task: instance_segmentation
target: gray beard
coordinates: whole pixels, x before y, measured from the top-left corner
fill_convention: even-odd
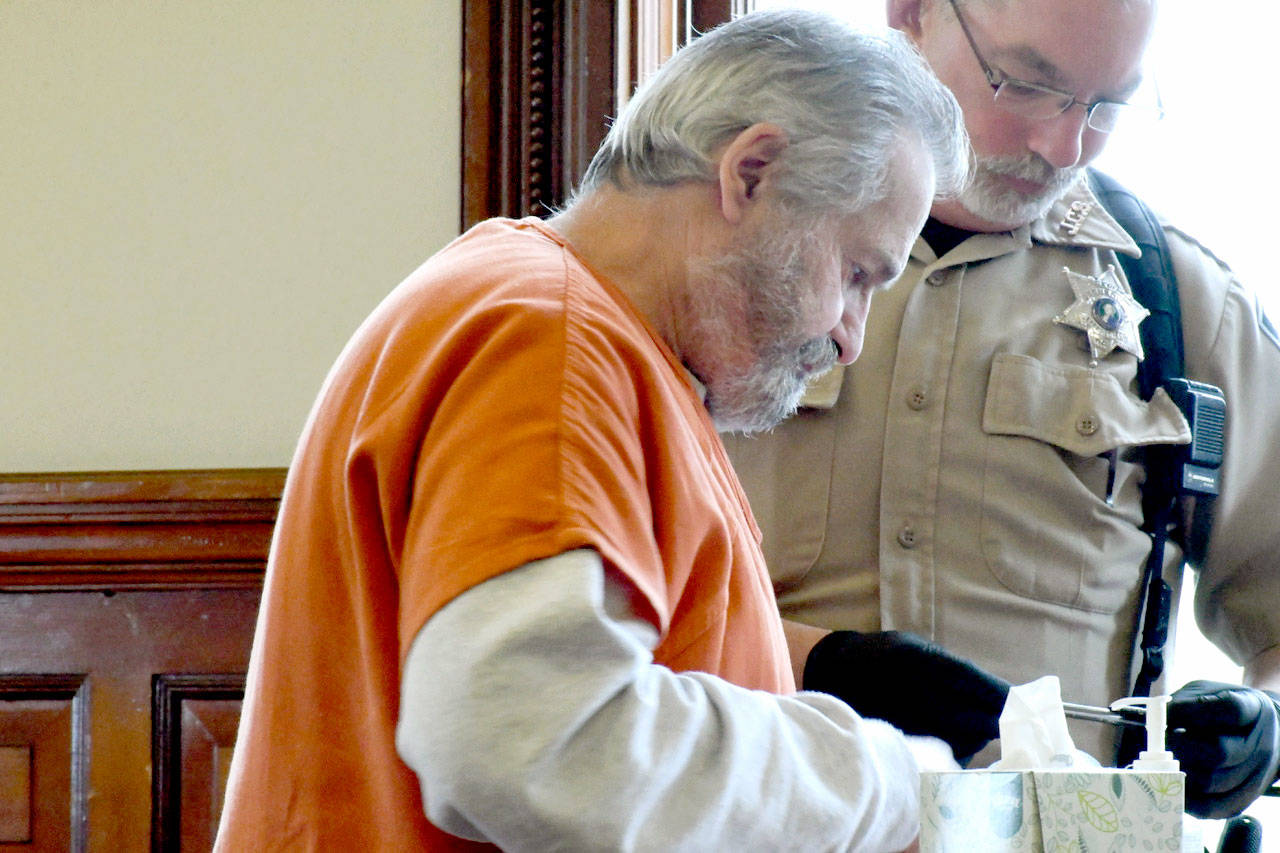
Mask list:
[[[984,220],[1017,228],[1039,219],[1072,187],[1079,178],[1083,167],[1056,170],[1036,154],[1020,157],[979,157],[973,181],[959,197],[959,202],[967,211]],[[1047,184],[1045,190],[1038,195],[1030,196],[1015,192],[999,181],[997,175],[1010,175]]]
[[[825,336],[805,341],[796,336],[802,320],[802,306],[812,285],[812,271],[807,267],[816,254],[811,236],[813,225],[805,221],[789,229],[778,229],[755,235],[717,260],[696,262],[690,272],[700,302],[694,324],[701,339],[728,349],[745,339],[756,356],[754,364],[743,373],[699,376],[706,386],[706,406],[717,431],[750,433],[770,429],[795,412],[811,378],[829,369],[836,363],[835,345]],[[725,306],[743,300],[747,306],[746,327],[733,325]],[[806,364],[814,368],[812,372],[803,371]]]
[[[835,362],[835,350],[828,338],[810,340],[800,350],[780,351],[764,358],[748,373],[739,377],[729,377],[708,388],[708,410],[718,431],[748,434],[771,429],[796,412],[811,379],[826,372]],[[818,367],[813,373],[802,373],[802,366],[805,362]]]

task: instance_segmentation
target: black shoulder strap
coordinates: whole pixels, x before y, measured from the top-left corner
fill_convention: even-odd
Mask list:
[[[1222,422],[1226,408],[1220,389],[1186,380],[1181,318],[1177,287],[1163,230],[1147,205],[1109,176],[1091,169],[1088,177],[1099,200],[1142,250],[1141,258],[1119,257],[1135,299],[1151,312],[1138,327],[1145,357],[1139,366],[1138,380],[1141,397],[1149,400],[1163,386],[1177,398],[1192,385],[1205,401],[1216,395],[1216,422],[1208,406],[1199,417],[1188,413],[1185,400],[1179,404],[1193,423],[1192,460],[1217,467],[1221,460]],[[1195,564],[1203,558],[1212,519],[1213,496],[1217,491],[1216,474],[1209,488],[1185,483],[1187,448],[1173,445],[1152,445],[1142,449],[1146,478],[1142,488],[1143,528],[1152,539],[1152,547],[1143,574],[1141,606],[1136,620],[1142,659],[1131,695],[1147,696],[1164,669],[1163,649],[1166,644],[1171,607],[1171,590],[1163,578],[1164,547],[1171,530],[1181,521],[1181,495],[1187,491],[1197,495],[1190,530],[1182,531],[1185,554]],[[1142,745],[1134,728],[1123,731],[1117,766],[1125,766]],[[1216,441],[1218,453],[1215,461],[1195,456],[1198,426],[1205,426],[1202,449],[1207,455]]]
[[[1139,330],[1145,356],[1139,367],[1139,390],[1144,399],[1150,399],[1157,388],[1162,387],[1167,379],[1185,376],[1181,318],[1176,284],[1163,231],[1151,210],[1137,197],[1109,176],[1090,168],[1089,175],[1094,192],[1107,210],[1139,246],[1143,255],[1136,259],[1126,255],[1119,256],[1135,299],[1152,313],[1141,323]]]
[[[1184,376],[1184,366],[1179,301],[1163,232],[1150,209],[1111,177],[1090,169],[1090,180],[1098,199],[1143,251],[1140,258],[1118,255],[1135,299],[1151,312],[1139,327],[1145,357],[1139,366],[1139,392],[1147,400],[1170,378]],[[1142,498],[1145,530],[1153,541],[1144,571],[1141,604],[1137,619],[1142,659],[1131,695],[1147,696],[1163,671],[1171,607],[1171,589],[1162,577],[1164,548],[1178,502],[1179,465],[1175,449],[1169,445],[1155,445],[1143,448],[1146,474]],[[1126,732],[1119,745],[1118,766],[1125,766],[1137,753],[1141,739]]]

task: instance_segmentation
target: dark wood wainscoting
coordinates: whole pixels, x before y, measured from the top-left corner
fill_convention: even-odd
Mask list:
[[[0,851],[209,850],[221,805],[271,533],[284,479],[284,470],[138,472],[0,476]]]

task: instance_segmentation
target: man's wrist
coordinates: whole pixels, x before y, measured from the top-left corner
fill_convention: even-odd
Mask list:
[[[795,621],[783,619],[784,635],[787,642],[794,678],[797,688],[804,689],[804,675],[809,656],[817,643],[834,632]]]

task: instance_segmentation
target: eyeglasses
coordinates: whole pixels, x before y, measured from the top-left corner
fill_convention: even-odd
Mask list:
[[[1105,133],[1112,132],[1122,117],[1142,115],[1152,120],[1162,119],[1164,112],[1157,91],[1154,104],[1150,105],[1103,99],[1090,102],[1081,101],[1072,93],[1012,77],[991,66],[981,54],[970,29],[960,11],[956,0],[949,0],[958,22],[992,90],[995,103],[1006,111],[1034,120],[1046,120],[1059,116],[1077,104],[1085,108],[1087,126],[1094,130]]]

